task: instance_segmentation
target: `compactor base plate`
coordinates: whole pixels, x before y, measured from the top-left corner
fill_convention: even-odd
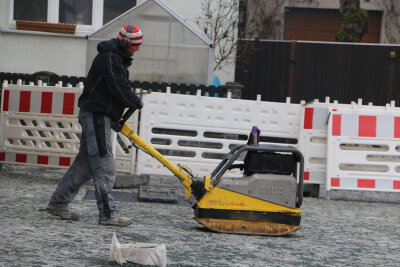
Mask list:
[[[198,218],[194,217],[195,220],[209,229],[213,231],[224,233],[245,234],[276,236],[284,235],[297,230],[301,227],[297,225],[289,225],[270,222],[255,221],[235,220],[220,219],[206,218]]]

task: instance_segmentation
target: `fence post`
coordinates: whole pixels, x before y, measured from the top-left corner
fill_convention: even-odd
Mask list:
[[[294,98],[295,77],[296,67],[296,62],[297,46],[297,42],[296,40],[292,40],[291,42],[290,51],[290,60],[289,71],[288,88],[288,92],[287,96],[293,98]]]

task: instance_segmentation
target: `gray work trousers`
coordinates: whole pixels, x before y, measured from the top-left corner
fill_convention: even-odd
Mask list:
[[[83,184],[93,178],[95,188],[95,194],[99,211],[99,219],[112,218],[117,216],[117,210],[111,192],[116,179],[115,160],[112,150],[111,135],[111,118],[101,114],[97,114],[80,110],[79,115],[79,122],[82,127],[79,152],[74,161],[59,183],[48,204],[48,208],[69,211],[69,204],[74,198]]]

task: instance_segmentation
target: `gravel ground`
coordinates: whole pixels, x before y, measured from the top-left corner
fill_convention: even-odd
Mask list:
[[[132,217],[134,222],[131,226],[124,228],[104,227],[97,224],[97,214],[95,201],[82,200],[86,189],[92,189],[91,185],[85,185],[72,205],[72,209],[81,214],[81,221],[71,222],[57,220],[38,209],[46,206],[47,202],[64,170],[12,165],[4,165],[0,175],[0,213],[0,266],[118,266],[109,260],[109,250],[113,231],[115,231],[121,243],[149,242],[166,244],[168,261],[168,266],[400,266],[400,231],[398,225],[400,218],[399,194],[382,194],[375,199],[371,199],[369,193],[365,200],[376,200],[387,202],[355,201],[360,195],[333,196],[337,200],[328,200],[320,198],[305,198],[303,205],[302,229],[286,237],[272,237],[220,234],[207,231],[192,219],[194,211],[189,207],[168,204],[119,202],[118,206],[124,215]],[[172,183],[152,177],[151,184],[171,185]],[[126,264],[123,266],[139,266],[132,264]]]

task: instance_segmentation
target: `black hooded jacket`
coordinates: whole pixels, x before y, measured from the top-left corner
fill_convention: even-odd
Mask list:
[[[101,113],[108,115],[114,120],[118,120],[122,115],[125,108],[130,108],[141,109],[143,105],[141,100],[131,89],[131,83],[129,77],[128,67],[132,64],[132,58],[124,54],[119,48],[117,39],[112,39],[98,44],[97,49],[99,53],[94,59],[84,84],[84,90],[78,101],[78,106],[85,111]]]

